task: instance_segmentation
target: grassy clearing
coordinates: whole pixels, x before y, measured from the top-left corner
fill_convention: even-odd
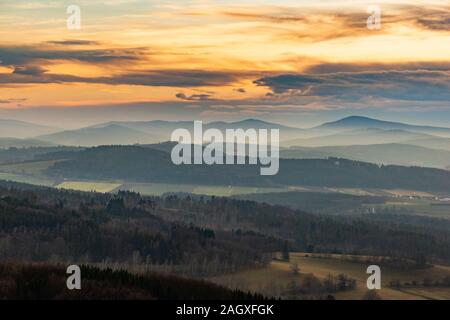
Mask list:
[[[312,274],[317,277],[324,279],[330,274],[334,275],[345,274],[356,280],[358,287],[354,290],[333,294],[338,299],[344,299],[357,300],[362,298],[367,291],[366,285],[367,277],[366,270],[368,266],[362,259],[352,260],[349,256],[337,255],[326,257],[315,256],[299,253],[292,253],[290,263],[273,261],[268,267],[215,277],[209,279],[215,282],[233,288],[258,291],[268,295],[281,296],[291,281],[298,281],[307,274]],[[425,277],[434,280],[441,280],[446,276],[450,276],[450,267],[436,266],[424,269],[402,270],[381,265],[382,275],[382,288],[378,293],[384,299],[397,299],[406,300],[421,299],[450,299],[450,288],[442,288],[412,287],[397,289],[387,287],[390,281],[399,280],[403,283],[416,281],[420,284]],[[300,269],[300,274],[295,276],[291,269],[291,263],[297,263]]]
[[[27,162],[11,164],[6,164],[0,165],[0,172],[9,173],[23,174],[28,175],[41,175],[46,170],[57,162],[56,160],[51,160],[47,161],[43,161]]]
[[[36,176],[30,176],[11,173],[0,172],[0,180],[17,182],[41,186],[53,186],[55,182],[52,180],[48,179],[44,177]]]
[[[103,193],[112,192],[118,188],[123,184],[119,183],[102,182],[80,181],[66,181],[56,186],[57,188],[73,190],[90,192],[91,191]]]
[[[416,214],[424,215],[443,218],[450,218],[450,202],[445,203],[445,202],[438,201],[426,199],[403,199],[399,200],[389,201],[379,207],[383,208],[392,208],[394,207],[398,209],[402,208],[408,211],[414,212]]]
[[[152,195],[159,196],[168,193],[188,193],[200,195],[221,196],[230,196],[242,194],[284,192],[289,190],[286,188],[269,188],[247,187],[225,186],[214,186],[192,185],[176,184],[154,183],[127,183],[120,188],[123,190],[131,190],[146,195]]]

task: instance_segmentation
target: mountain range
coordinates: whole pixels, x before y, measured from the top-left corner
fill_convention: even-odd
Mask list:
[[[450,128],[440,127],[426,126],[414,125],[397,122],[384,121],[370,118],[366,117],[356,116],[352,116],[333,122],[329,122],[319,126],[313,129],[342,131],[367,128],[374,128],[388,130],[399,130],[415,132],[428,134],[446,137],[450,137]]]
[[[223,132],[227,129],[279,129],[282,149],[281,157],[312,158],[341,157],[355,160],[386,164],[413,165],[445,168],[450,165],[449,153],[450,149],[450,128],[414,125],[397,122],[384,121],[360,116],[351,116],[334,122],[330,122],[311,128],[305,129],[286,126],[275,123],[252,119],[235,122],[226,122],[220,121],[202,124],[204,130],[212,128],[218,129]],[[152,144],[169,141],[173,131],[180,128],[184,128],[193,133],[193,121],[122,121],[108,122],[73,130],[60,130],[53,128],[15,120],[0,120],[0,148],[59,145],[74,146],[82,146]]]
[[[12,138],[21,139],[32,138],[41,135],[53,133],[60,131],[61,129],[54,127],[45,126],[27,122],[15,120],[5,119],[0,119],[0,138]]]

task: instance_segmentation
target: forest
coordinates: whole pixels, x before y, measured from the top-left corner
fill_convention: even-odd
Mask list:
[[[291,251],[341,253],[387,256],[424,263],[424,261],[449,263],[450,259],[450,232],[439,219],[421,218],[433,222],[411,222],[401,215],[389,214],[375,218],[371,215],[354,215],[334,217],[327,215],[313,214],[290,208],[251,201],[214,197],[197,197],[170,195],[163,197],[148,197],[132,192],[124,191],[114,194],[68,191],[8,182],[0,182],[0,258],[39,262],[52,261],[68,261],[90,263],[113,263],[152,267],[195,276],[218,274],[265,265],[270,261],[273,253],[283,250],[287,242]]]
[[[61,159],[46,170],[45,174],[55,179],[122,180],[141,182],[156,182],[186,184],[227,185],[269,187],[287,185],[298,185],[361,188],[399,188],[413,190],[440,192],[447,192],[450,188],[450,172],[445,170],[417,167],[408,167],[392,165],[380,165],[350,160],[333,158],[325,159],[280,159],[280,170],[278,174],[272,177],[260,176],[258,167],[242,165],[227,166],[189,165],[177,166],[173,164],[167,151],[143,146],[102,146],[79,151],[66,151],[46,154],[42,158],[48,160]]]

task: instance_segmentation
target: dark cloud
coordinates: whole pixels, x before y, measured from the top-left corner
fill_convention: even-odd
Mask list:
[[[310,66],[304,72],[308,74],[322,74],[344,72],[355,72],[378,71],[387,71],[392,70],[403,71],[414,70],[443,71],[450,70],[450,61],[432,62],[428,62],[409,62],[392,64],[392,63],[387,64],[381,63],[321,63]]]
[[[285,74],[265,77],[255,81],[255,85],[268,87],[276,94],[284,94],[288,92],[292,92],[296,95],[327,97],[332,97],[350,101],[370,97],[404,100],[431,101],[450,100],[450,70],[384,70],[382,71],[342,72],[315,74]]]
[[[65,45],[91,44],[92,42],[81,40],[69,40],[65,41],[54,41],[50,43],[62,45],[63,49],[50,46],[15,46],[11,47],[5,46],[0,46],[0,65],[15,69],[12,74],[0,74],[0,84],[68,83],[76,82],[83,83],[95,83],[115,85],[169,86],[178,87],[218,86],[231,83],[240,76],[229,72],[195,70],[159,70],[125,71],[121,74],[109,76],[95,77],[83,77],[71,75],[49,73],[45,67],[61,61],[76,61],[94,64],[111,63],[123,65],[125,70],[129,69],[143,61],[148,61],[148,48],[112,49],[100,49],[94,48],[85,50],[64,48]]]
[[[10,74],[0,74],[0,84],[26,84],[49,83],[89,83],[113,85],[130,85],[153,86],[184,87],[219,86],[229,84],[239,78],[239,74],[224,72],[193,70],[151,70],[130,72],[111,76],[93,77],[82,77],[69,75],[40,72],[42,69],[32,69],[22,69],[18,72],[14,72]]]
[[[21,103],[26,101],[28,99],[24,98],[20,98],[22,99],[0,99],[0,104],[4,104],[17,103]]]
[[[188,96],[183,93],[179,93],[175,96],[179,99],[189,101],[207,101],[212,100],[211,97],[211,95],[207,94],[196,94]]]
[[[243,88],[237,88],[233,90],[236,92],[241,93],[246,93],[246,90]]]
[[[16,66],[14,69],[13,74],[25,75],[36,76],[42,75],[44,73],[48,71],[48,70],[42,67],[38,66],[29,65],[27,66]]]
[[[137,61],[142,59],[142,55],[146,52],[146,48],[116,49],[100,49],[72,50],[56,49],[34,46],[15,46],[11,47],[5,46],[0,46],[0,64],[6,66],[20,66],[39,63],[43,64],[58,60],[68,60],[92,63],[118,63],[122,61]]]
[[[53,45],[65,45],[69,46],[86,45],[97,45],[100,43],[96,41],[84,40],[63,40],[61,41],[49,41],[46,43]]]
[[[429,29],[441,31],[450,31],[450,14],[446,14],[446,15],[428,18],[421,18],[417,20],[418,23],[424,27],[428,28]]]

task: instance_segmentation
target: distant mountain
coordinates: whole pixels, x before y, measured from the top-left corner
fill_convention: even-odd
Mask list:
[[[58,131],[60,129],[31,123],[22,121],[5,119],[0,119],[0,137],[13,138],[17,138],[19,139],[35,137],[35,136],[53,133]]]
[[[375,144],[397,143],[401,143],[405,141],[427,139],[432,139],[436,137],[426,134],[413,132],[397,129],[364,128],[355,129],[341,132],[335,134],[303,139],[297,139],[283,142],[285,146],[298,146],[311,147],[334,146],[366,145]]]
[[[154,138],[150,143],[155,143],[161,141],[169,141],[171,137],[173,131],[179,128],[187,128],[192,131],[193,125],[193,121],[168,121],[156,120],[154,121],[137,121],[135,122],[131,121],[129,122],[125,121],[121,122],[120,121],[104,123],[93,126],[87,128],[91,128],[100,129],[107,128],[111,126],[119,126],[123,128],[127,128],[136,131],[147,134]],[[146,142],[141,143],[148,143],[148,137]]]
[[[255,119],[246,119],[246,120],[235,122],[213,122],[206,125],[207,128],[228,129],[272,129],[289,130],[300,131],[304,131],[301,129],[295,128],[282,125],[278,124]]]
[[[367,162],[382,164],[392,164],[410,166],[432,167],[445,169],[448,166],[450,166],[450,151],[426,148],[419,146],[404,144],[374,144],[372,145],[331,146],[323,147],[295,147],[281,150],[280,155],[282,158],[303,159],[315,159],[320,158],[325,159],[330,157],[343,158]]]
[[[326,123],[314,129],[331,130],[339,130],[337,131],[348,130],[366,128],[375,128],[387,130],[403,130],[407,131],[424,133],[428,134],[439,135],[446,137],[450,137],[450,128],[427,126],[412,125],[398,122],[383,121],[366,117],[356,116],[352,116],[333,122]]]
[[[450,138],[434,137],[429,137],[427,138],[423,138],[404,141],[404,143],[412,145],[420,146],[428,148],[438,149],[450,151]]]
[[[407,143],[426,147],[426,140],[430,141],[432,148],[437,148],[432,144],[445,145],[447,140],[436,141],[432,139],[448,139],[443,137],[448,132],[450,138],[450,129],[424,126],[415,126],[399,123],[383,121],[361,117],[349,117],[335,122],[327,123],[321,126],[310,129],[302,129],[254,119],[248,119],[236,122],[225,122],[219,121],[203,124],[204,131],[212,128],[220,130],[224,134],[226,129],[279,129],[282,146],[305,146],[309,147],[399,143],[405,143],[405,141],[412,141]],[[194,121],[167,121],[157,120],[155,121],[119,121],[103,123],[75,130],[66,131],[36,136],[37,139],[57,144],[89,146],[135,144],[153,144],[170,140],[174,130],[182,128],[187,130],[193,134]]]
[[[128,145],[146,143],[153,143],[159,140],[150,134],[116,124],[109,124],[103,127],[89,127],[76,130],[64,131],[48,135],[39,136],[38,138],[57,144],[72,146],[86,146],[109,145]]]
[[[143,144],[156,143],[170,140],[174,130],[182,128],[187,130],[193,134],[194,121],[167,121],[155,120],[157,121],[119,122],[108,122],[76,130],[66,131],[38,137],[55,143],[63,143],[66,145],[79,145],[88,146],[122,144]],[[244,121],[234,122],[215,122],[203,124],[203,129],[207,130],[212,128],[217,129],[225,133],[225,129],[280,129],[281,139],[292,139],[298,136],[304,130],[253,119],[249,119]]]

